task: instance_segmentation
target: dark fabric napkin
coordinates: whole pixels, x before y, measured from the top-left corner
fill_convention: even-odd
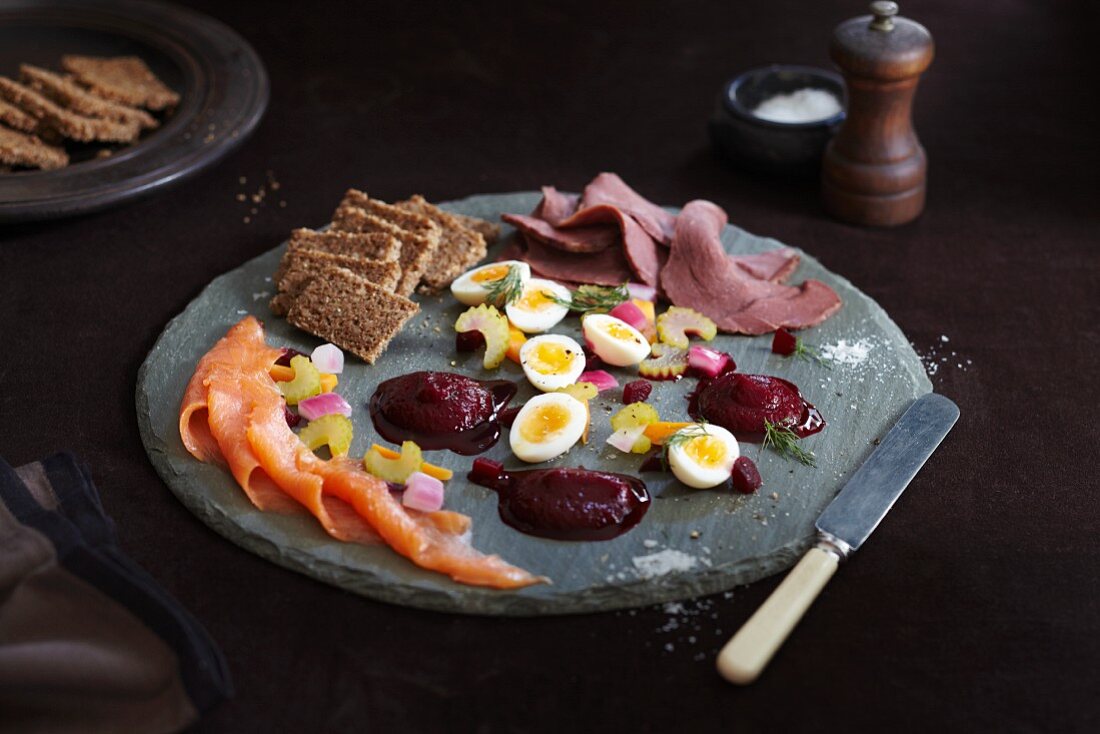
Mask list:
[[[184,608],[118,548],[114,524],[105,513],[88,471],[73,455],[64,453],[14,469],[0,457],[0,732],[176,732],[194,723],[205,711],[232,695],[232,684],[224,658],[206,631]]]

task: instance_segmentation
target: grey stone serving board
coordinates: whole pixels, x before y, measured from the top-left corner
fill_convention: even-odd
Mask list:
[[[550,579],[554,582],[511,592],[464,586],[414,565],[385,546],[349,545],[329,538],[310,515],[280,516],[255,510],[227,471],[197,461],[185,452],[178,433],[179,400],[198,360],[234,323],[251,313],[266,323],[268,343],[310,351],[321,342],[269,314],[271,277],[285,248],[281,245],[213,281],[185,310],[169,323],[139,371],[136,407],[142,438],[152,462],[173,493],[206,524],[235,543],[278,564],[373,599],[420,608],[461,613],[522,616],[590,612],[640,606],[718,592],[789,568],[811,543],[814,520],[911,402],[932,388],[920,362],[902,332],[875,302],[805,254],[792,283],[815,277],[834,287],[845,303],[840,313],[802,335],[808,343],[826,345],[863,340],[871,347],[867,359],[857,365],[836,364],[832,369],[770,353],[770,337],[718,336],[711,345],[733,355],[741,372],[777,375],[796,383],[829,421],[825,431],[803,441],[818,456],[816,469],[789,461],[754,444],[742,444],[742,451],[756,461],[765,485],[752,496],[713,490],[688,490],[666,474],[642,474],[654,498],[648,514],[636,528],[615,540],[600,542],[563,542],[526,536],[500,522],[495,494],[464,479],[473,459],[442,451],[428,452],[427,459],[456,471],[447,488],[446,507],[473,517],[472,545]],[[535,394],[511,361],[490,375],[481,368],[479,355],[455,353],[452,324],[463,308],[448,295],[419,298],[422,308],[374,367],[350,357],[338,389],[355,408],[352,455],[361,455],[377,437],[365,405],[379,381],[415,370],[455,370],[472,376],[509,378],[521,384],[517,403]],[[620,405],[621,390],[611,390],[593,401],[591,439],[548,465],[569,465],[636,474],[642,456],[620,454],[606,445],[610,413]],[[476,196],[444,205],[447,209],[496,221],[502,212],[528,212],[539,198],[529,192]],[[651,400],[665,420],[686,420],[686,398],[696,380],[656,383]],[[729,226],[722,236],[730,252],[759,252],[784,245]],[[510,455],[506,436],[486,455],[516,469],[522,465]],[[679,560],[666,574],[646,575],[654,554]],[[579,319],[569,318],[552,331],[579,337]],[[620,384],[637,377],[630,369],[617,369]]]

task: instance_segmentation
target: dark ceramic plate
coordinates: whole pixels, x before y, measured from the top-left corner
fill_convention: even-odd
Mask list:
[[[193,174],[223,157],[252,133],[266,109],[269,93],[268,76],[256,52],[230,28],[204,15],[165,3],[125,0],[0,0],[0,75],[17,77],[20,62],[58,69],[61,55],[70,53],[103,56],[137,55],[170,87],[182,95],[179,106],[137,144],[120,149],[108,158],[98,158],[84,146],[70,150],[74,163],[60,170],[0,173],[0,222],[44,220],[102,209],[151,192]]]

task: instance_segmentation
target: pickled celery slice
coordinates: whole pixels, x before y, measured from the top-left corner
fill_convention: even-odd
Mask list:
[[[324,445],[328,445],[330,453],[334,456],[346,455],[349,451],[353,434],[353,424],[347,417],[340,414],[329,414],[310,422],[299,434],[299,438],[312,450],[316,450]]]
[[[298,355],[291,359],[290,365],[294,372],[294,379],[278,383],[280,389],[289,405],[296,405],[300,401],[320,393],[322,386],[320,373],[307,357]]]
[[[412,473],[420,470],[423,462],[421,449],[414,441],[403,441],[399,458],[387,458],[373,448],[364,455],[363,462],[364,467],[368,472],[385,481],[400,484],[404,484]]]
[[[565,393],[582,402],[586,402],[594,398],[598,395],[599,390],[593,383],[585,381],[586,382],[578,382],[555,391]]]
[[[492,305],[483,304],[476,307],[472,307],[459,316],[455,324],[456,332],[480,331],[485,340],[486,349],[483,359],[483,366],[487,369],[494,369],[500,366],[506,355],[510,344],[509,325],[507,317],[502,314]]]
[[[659,418],[658,411],[650,404],[643,402],[637,402],[623,407],[611,417],[611,427],[616,431],[644,426],[657,422]]]
[[[687,349],[689,345],[688,334],[694,334],[707,341],[713,340],[717,333],[716,324],[708,317],[690,308],[673,306],[656,318],[656,323],[658,336],[661,342],[680,349]]]
[[[688,367],[688,352],[662,343],[652,344],[651,352],[652,356],[642,361],[639,367],[639,374],[647,379],[656,380],[670,380],[677,379],[685,373]]]

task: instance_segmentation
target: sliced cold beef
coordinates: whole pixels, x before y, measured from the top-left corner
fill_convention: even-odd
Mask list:
[[[535,216],[512,214],[502,214],[502,220],[514,226],[531,240],[538,241],[565,253],[593,253],[609,249],[619,249],[620,233],[619,228],[606,222],[585,226],[580,226],[569,229],[558,228]]]
[[[576,212],[580,196],[576,194],[566,194],[559,192],[552,186],[542,186],[543,198],[537,206],[532,215],[545,221],[551,225],[556,226]]]
[[[652,238],[667,246],[671,241],[674,233],[676,217],[659,206],[647,200],[632,189],[617,174],[604,172],[600,174],[587,185],[581,198],[580,209],[596,206],[612,206],[632,216]]]
[[[527,262],[539,277],[579,284],[583,283],[616,286],[631,280],[631,269],[621,248],[616,247],[593,253],[570,253],[551,247],[535,239],[528,238],[526,242],[526,252],[519,258]]]
[[[751,276],[758,279],[778,283],[785,282],[797,267],[800,261],[800,256],[792,249],[786,248],[779,250],[773,250],[759,253],[729,256],[732,261]]]
[[[719,236],[727,220],[725,212],[709,201],[693,201],[685,206],[677,220],[669,261],[661,272],[661,284],[669,300],[679,306],[694,308],[714,320],[721,330],[734,333],[755,334],[769,333],[780,327],[803,328],[820,323],[841,308],[840,297],[821,281],[809,280],[796,288],[752,278],[726,254]]]

